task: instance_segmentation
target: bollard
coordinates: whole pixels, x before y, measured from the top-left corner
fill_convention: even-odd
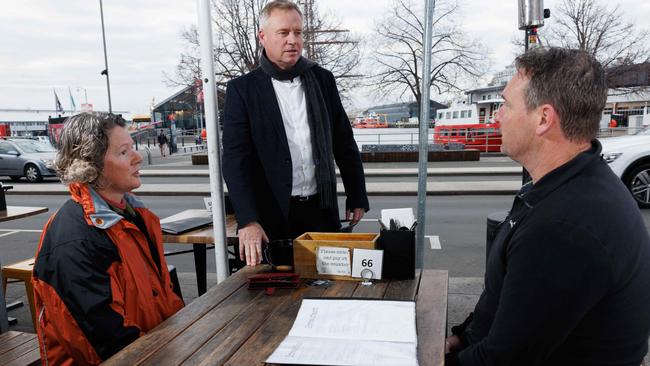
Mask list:
[[[147,157],[148,165],[152,165],[152,158],[150,150],[148,146],[144,148],[147,155]]]

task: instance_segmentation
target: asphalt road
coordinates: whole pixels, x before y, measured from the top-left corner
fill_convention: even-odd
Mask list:
[[[485,253],[486,219],[488,214],[509,209],[512,198],[507,196],[437,196],[427,198],[426,235],[431,237],[425,240],[424,253],[424,264],[426,268],[448,269],[451,277],[479,277],[483,275]],[[49,213],[0,224],[0,263],[10,263],[24,259],[34,255],[42,228],[49,216],[65,202],[66,196],[15,196],[7,195],[7,200],[9,205],[26,206],[44,206],[50,209]],[[371,211],[365,216],[364,221],[355,228],[355,232],[378,232],[377,219],[380,215],[380,209],[410,207],[417,210],[417,197],[371,197]],[[201,197],[163,197],[149,196],[142,199],[159,217],[165,217],[186,209],[204,207]],[[190,253],[167,258],[170,263],[176,265],[180,272],[194,272],[193,258]],[[211,250],[208,256],[208,270],[214,272],[214,258]],[[650,231],[650,210],[642,210],[646,225]],[[191,249],[186,245],[167,245],[168,249]],[[440,249],[431,249],[439,245]],[[341,198],[339,204],[344,205]]]

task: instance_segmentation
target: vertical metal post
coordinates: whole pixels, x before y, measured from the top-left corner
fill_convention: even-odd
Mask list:
[[[221,160],[220,133],[218,118],[217,93],[213,59],[212,18],[210,8],[211,0],[198,0],[199,35],[201,54],[201,66],[204,96],[204,109],[206,124],[209,172],[211,191],[213,226],[213,233],[215,245],[216,272],[218,282],[224,281],[228,275],[228,266],[224,200],[224,192],[222,180]]]
[[[1,287],[0,285],[0,334],[5,332],[9,329],[7,313],[6,308],[5,296],[2,285]],[[0,284],[2,281],[2,275],[0,270]]]
[[[424,244],[424,237],[426,222],[427,168],[428,162],[428,134],[430,115],[431,53],[432,41],[432,29],[433,15],[435,7],[435,0],[425,0],[425,18],[424,20],[425,28],[423,44],[423,62],[421,82],[422,86],[420,104],[419,133],[419,162],[418,185],[418,199],[417,218],[418,224],[416,228],[416,268],[423,268]]]
[[[102,0],[99,0],[100,6],[100,10],[102,30],[103,48],[104,52],[105,68],[105,73],[107,86],[108,98],[108,103],[109,113],[112,113],[111,94],[110,90],[109,73],[108,65],[107,60],[107,52],[106,48],[105,29],[104,24],[103,9]]]

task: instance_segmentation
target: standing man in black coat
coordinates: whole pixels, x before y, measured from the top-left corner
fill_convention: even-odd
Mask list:
[[[293,238],[307,231],[338,231],[340,227],[334,159],[339,168],[346,195],[346,218],[357,223],[369,208],[361,159],[347,116],[344,111],[332,73],[303,57],[302,15],[298,6],[289,0],[273,0],[261,10],[259,38],[264,50],[260,58],[260,67],[228,83],[224,111],[223,136],[223,172],[238,224],[240,258],[250,265],[261,263],[261,243],[276,239]]]

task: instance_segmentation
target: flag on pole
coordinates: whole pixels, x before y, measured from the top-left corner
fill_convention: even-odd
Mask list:
[[[57,95],[55,90],[53,89],[55,100],[55,109],[57,113],[64,113],[64,111],[59,99]]]
[[[68,87],[69,93],[70,98],[71,108],[72,113],[76,112],[76,106],[75,102],[71,93],[70,87]]]

